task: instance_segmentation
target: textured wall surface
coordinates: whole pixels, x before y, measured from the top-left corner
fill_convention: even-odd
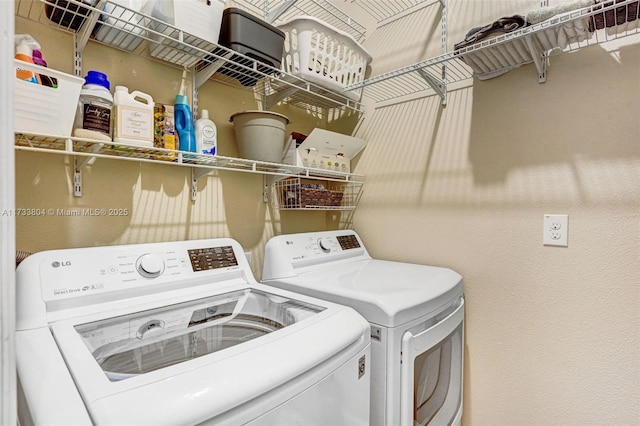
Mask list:
[[[446,266],[463,274],[467,298],[464,425],[614,424],[640,424],[640,158],[640,132],[637,127],[640,104],[640,39],[636,34],[621,44],[598,45],[552,58],[546,83],[538,85],[536,68],[529,64],[492,80],[467,82],[450,92],[447,107],[434,95],[394,104],[372,105],[358,134],[369,141],[356,169],[367,176],[367,186],[353,223],[374,257]],[[379,28],[365,45],[375,57],[372,75],[427,58],[433,44],[439,45],[439,31],[434,35],[429,17],[440,18],[425,7],[422,21],[410,16]],[[518,12],[525,2],[450,2],[450,44],[459,41],[465,30],[486,23],[486,19]],[[569,214],[569,247],[546,247],[541,243],[544,213]],[[410,43],[406,49],[398,48],[406,38]]]

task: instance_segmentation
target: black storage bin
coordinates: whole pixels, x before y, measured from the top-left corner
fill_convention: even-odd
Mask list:
[[[280,68],[282,58],[285,36],[284,32],[241,9],[237,8],[226,8],[223,13],[222,21],[219,40],[219,44],[262,62],[276,68]]]
[[[52,21],[64,27],[77,31],[82,27],[86,17],[90,14],[91,10],[80,6],[75,3],[70,3],[64,0],[46,0],[45,7],[46,16]],[[98,0],[81,0],[81,2],[90,6],[95,6],[98,2]]]
[[[282,31],[245,11],[238,8],[227,8],[223,12],[220,35],[218,43],[223,46],[245,55],[254,60],[248,60],[238,55],[231,56],[230,63],[221,68],[219,72],[237,79],[243,86],[253,86],[263,76],[233,65],[233,63],[241,64],[253,69],[255,61],[280,70],[283,51],[285,35]],[[276,72],[258,64],[256,69],[265,74],[271,74]]]

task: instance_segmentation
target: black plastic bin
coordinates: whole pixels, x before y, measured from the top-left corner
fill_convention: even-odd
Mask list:
[[[80,6],[75,3],[70,3],[64,0],[46,0],[45,5],[45,12],[48,19],[64,27],[77,31],[82,27],[86,17],[90,14],[91,10]],[[95,6],[98,2],[98,0],[81,0],[81,3],[91,6]]]
[[[250,68],[254,68],[265,74],[272,74],[276,71],[254,63],[258,62],[280,70],[283,51],[285,34],[277,28],[239,8],[226,8],[223,13],[220,35],[218,44],[245,55],[251,60],[233,54],[228,64],[221,68],[218,72],[237,79],[243,86],[254,86],[263,75],[258,73],[252,72],[234,65],[241,64]]]

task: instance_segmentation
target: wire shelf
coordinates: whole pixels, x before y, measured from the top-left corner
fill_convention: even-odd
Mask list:
[[[589,46],[608,42],[630,36],[640,34],[640,25],[619,31],[615,31],[616,16],[620,14],[637,19],[640,7],[638,0],[617,0],[604,2],[585,8],[555,16],[543,22],[522,28],[518,30],[481,41],[475,44],[382,74],[370,78],[362,82],[351,85],[346,90],[365,88],[364,95],[378,102],[389,101],[420,93],[430,94],[444,90],[446,96],[446,88],[448,84],[459,82],[478,76],[474,69],[464,61],[480,55],[486,62],[486,56],[491,58],[491,72],[498,74],[529,63],[536,63],[540,82],[544,81],[543,71],[547,57],[569,52],[574,52]],[[565,46],[549,47],[544,41],[545,33],[576,21],[587,19],[597,23],[586,39],[572,42]],[[516,58],[505,52],[515,50],[526,52]]]
[[[72,137],[62,137],[54,135],[19,133],[15,135],[15,150],[70,155],[86,157],[88,162],[91,158],[104,158],[152,163],[166,165],[195,167],[205,170],[223,170],[252,173],[280,177],[301,176],[312,179],[320,178],[324,180],[339,182],[361,182],[364,178],[360,175],[274,163],[230,157],[192,153],[158,148],[148,148],[136,147],[118,143]]]
[[[277,26],[281,23],[298,16],[303,15],[309,15],[320,19],[341,30],[346,32],[355,38],[356,40],[361,41],[366,36],[366,28],[346,14],[327,0],[238,0],[237,3],[249,12],[270,23]]]
[[[15,0],[15,15],[44,25],[75,34],[80,50],[84,48],[86,41],[91,40],[124,51],[158,60],[175,66],[192,68],[196,74],[196,87],[211,79],[238,88],[251,90],[264,97],[267,108],[284,101],[306,109],[332,109],[360,113],[364,112],[362,104],[351,99],[341,93],[333,92],[250,57],[191,35],[180,29],[145,14],[105,0],[93,0],[93,7],[78,0]],[[57,18],[55,22],[49,18]]]
[[[384,21],[391,20],[407,11],[427,2],[434,0],[396,0],[392,1],[386,0],[352,0],[367,13],[376,19],[378,23],[382,23]]]

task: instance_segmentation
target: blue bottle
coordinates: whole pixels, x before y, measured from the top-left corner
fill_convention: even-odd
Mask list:
[[[197,146],[193,118],[190,106],[189,107],[188,97],[184,94],[185,90],[186,69],[183,73],[180,93],[176,95],[174,103],[175,125],[179,140],[179,150],[190,152],[197,152]]]

